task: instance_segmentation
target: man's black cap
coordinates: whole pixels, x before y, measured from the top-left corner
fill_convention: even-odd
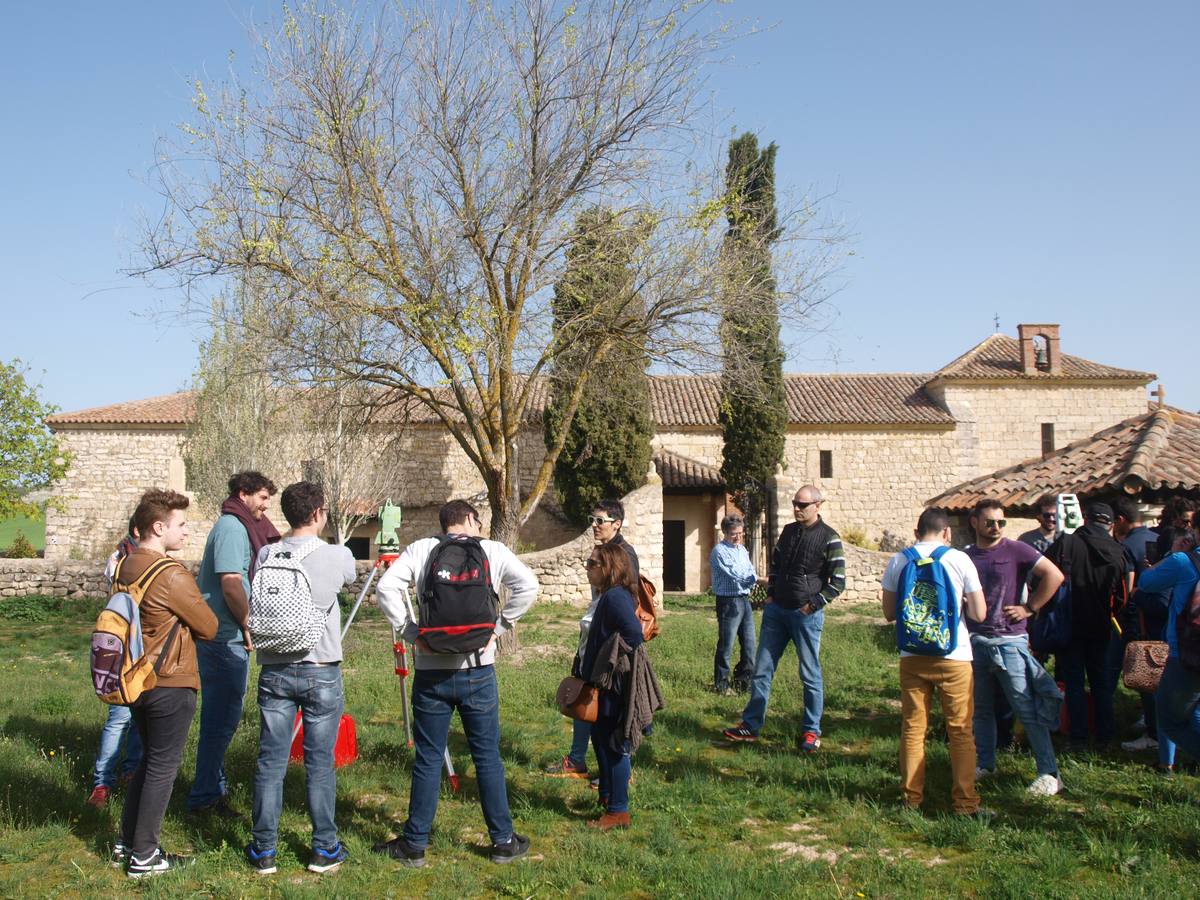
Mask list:
[[[1112,508],[1108,504],[1100,502],[1096,502],[1088,505],[1085,511],[1085,518],[1090,522],[1107,525],[1111,525],[1114,520],[1114,514]]]

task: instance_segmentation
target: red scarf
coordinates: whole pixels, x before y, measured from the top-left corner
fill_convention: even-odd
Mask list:
[[[252,580],[256,569],[258,553],[262,547],[280,541],[281,535],[265,514],[259,519],[255,519],[238,495],[234,493],[222,503],[220,513],[235,516],[246,529],[251,546],[251,554],[248,577]]]

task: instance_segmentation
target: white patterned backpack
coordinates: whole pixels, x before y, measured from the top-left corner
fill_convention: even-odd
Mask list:
[[[268,545],[268,554],[258,565],[251,585],[248,625],[255,648],[279,655],[309,652],[315,647],[325,629],[327,615],[315,607],[308,575],[302,564],[307,556],[325,543],[320,538],[313,538],[308,544],[298,548],[286,547],[282,544]]]

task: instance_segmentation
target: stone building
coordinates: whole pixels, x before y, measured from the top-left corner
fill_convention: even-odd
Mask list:
[[[790,374],[784,378],[790,415],[783,466],[771,483],[775,512],[769,532],[790,517],[790,495],[805,482],[817,483],[827,495],[823,516],[836,527],[875,541],[886,531],[907,536],[926,502],[951,487],[1000,468],[1044,454],[1147,411],[1146,387],[1154,375],[1104,365],[1063,353],[1058,325],[1020,325],[1017,338],[995,333],[933,373]],[[70,471],[58,487],[64,509],[47,511],[46,557],[79,560],[104,555],[115,542],[139,493],[150,484],[188,490],[180,446],[192,409],[187,392],[56,415],[47,422],[74,456]],[[717,418],[720,398],[719,376],[667,375],[650,379],[656,428],[654,461],[661,489],[661,528],[645,529],[641,543],[656,542],[654,576],[668,590],[703,590],[709,585],[707,558],[728,503],[721,476],[722,440]],[[397,425],[407,466],[392,497],[406,509],[402,542],[436,530],[436,508],[449,497],[476,495],[484,488],[478,474],[441,426],[419,417]],[[581,532],[563,520],[552,495],[520,535],[524,545],[545,550],[577,540]],[[522,442],[522,468],[534,469],[544,456],[541,421],[544,397],[533,404]],[[192,541],[183,553],[197,555],[212,518],[196,509]],[[286,482],[299,477],[303,460],[294,459],[269,474]],[[375,548],[360,542],[359,554],[368,556]]]

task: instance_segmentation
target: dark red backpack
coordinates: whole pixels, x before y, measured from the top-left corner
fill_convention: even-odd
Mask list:
[[[430,555],[419,603],[419,636],[431,651],[439,653],[472,653],[485,647],[494,632],[499,609],[499,599],[492,585],[489,562],[479,538],[461,535],[448,535],[441,538]]]

